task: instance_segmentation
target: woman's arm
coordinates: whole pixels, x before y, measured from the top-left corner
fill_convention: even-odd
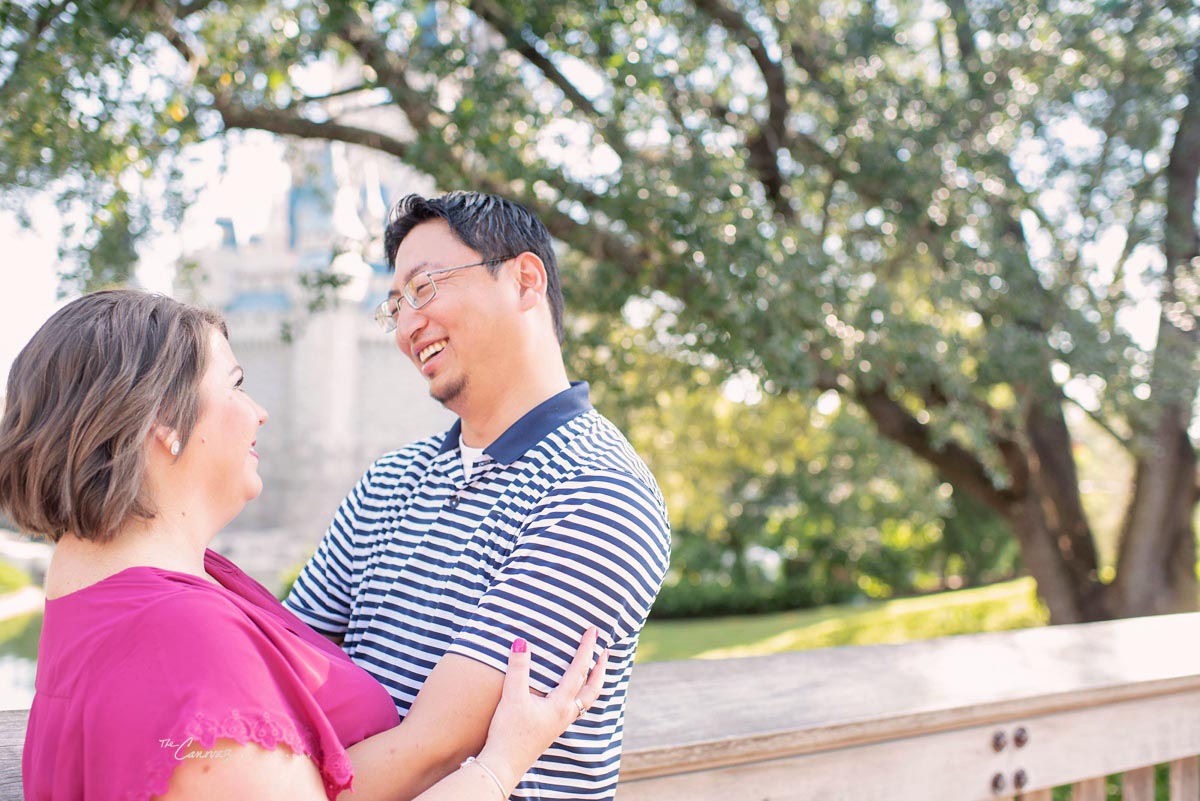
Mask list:
[[[282,743],[271,751],[252,743],[243,745],[233,740],[218,739],[209,750],[197,746],[180,755],[180,763],[173,771],[167,793],[158,797],[161,801],[210,801],[215,798],[235,799],[254,798],[263,801],[326,801],[322,779],[315,763],[305,755],[295,753]]]
[[[509,797],[525,772],[578,715],[580,709],[590,708],[602,690],[607,653],[603,653],[589,674],[590,659],[597,633],[591,629],[584,637],[574,659],[557,688],[543,698],[529,691],[530,655],[522,640],[514,643],[504,680],[503,693],[488,731],[487,740],[476,762],[459,768],[416,797],[413,801],[495,801]],[[320,801],[326,798],[320,774],[313,760],[296,754],[282,745],[271,751],[252,744],[242,745],[230,740],[218,740],[211,749],[191,748],[173,773],[168,791],[160,801],[208,801],[213,798],[251,797],[265,801]],[[411,774],[408,755],[393,748],[389,735],[399,727],[369,738],[347,750],[355,768],[355,789],[338,795],[339,801],[408,801],[397,789]]]
[[[603,652],[588,675],[597,632],[591,628],[584,636],[571,664],[557,687],[544,697],[533,694],[529,687],[530,655],[526,647],[519,651],[517,642],[510,653],[502,696],[488,731],[487,740],[476,761],[465,765],[417,797],[414,801],[490,801],[508,799],[525,773],[575,719],[595,702],[603,689],[607,652]]]

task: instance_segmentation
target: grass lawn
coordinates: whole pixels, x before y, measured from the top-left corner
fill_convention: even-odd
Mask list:
[[[697,658],[724,658],[761,655],[832,646],[902,642],[958,634],[1006,630],[1044,625],[1049,617],[1036,599],[1035,582],[1029,577],[984,587],[896,600],[827,607],[790,612],[696,620],[649,621],[641,635],[637,661],[642,662]]]

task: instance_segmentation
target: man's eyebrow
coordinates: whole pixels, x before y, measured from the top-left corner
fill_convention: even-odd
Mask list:
[[[436,269],[439,265],[427,261],[423,261],[415,265],[404,275],[403,279],[399,282],[401,287],[405,284],[417,273]],[[401,294],[400,291],[392,289],[389,293],[389,297],[395,297]]]

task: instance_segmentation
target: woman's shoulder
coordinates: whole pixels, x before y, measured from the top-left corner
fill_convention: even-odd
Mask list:
[[[267,639],[231,594],[218,585],[201,578],[147,567],[128,569],[105,580],[47,602],[39,656],[39,687],[78,687],[90,683],[89,677],[126,675],[135,682],[148,672],[165,671],[188,675],[210,658],[226,664],[257,657],[258,662]]]

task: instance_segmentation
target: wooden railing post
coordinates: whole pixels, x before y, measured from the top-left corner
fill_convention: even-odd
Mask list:
[[[1123,773],[1124,801],[1154,801],[1156,764],[1170,764],[1170,801],[1200,800],[1200,613],[952,638],[900,645],[836,648],[736,660],[690,661],[641,665],[635,670],[625,721],[626,738],[619,801],[859,801],[864,798],[903,801],[1052,801],[1050,787],[1072,785],[1074,801],[1105,801],[1105,775]],[[0,801],[21,800],[20,763],[27,711],[0,712]]]
[[[1170,801],[1196,801],[1200,794],[1200,771],[1196,757],[1192,757],[1175,761],[1170,764]]]

